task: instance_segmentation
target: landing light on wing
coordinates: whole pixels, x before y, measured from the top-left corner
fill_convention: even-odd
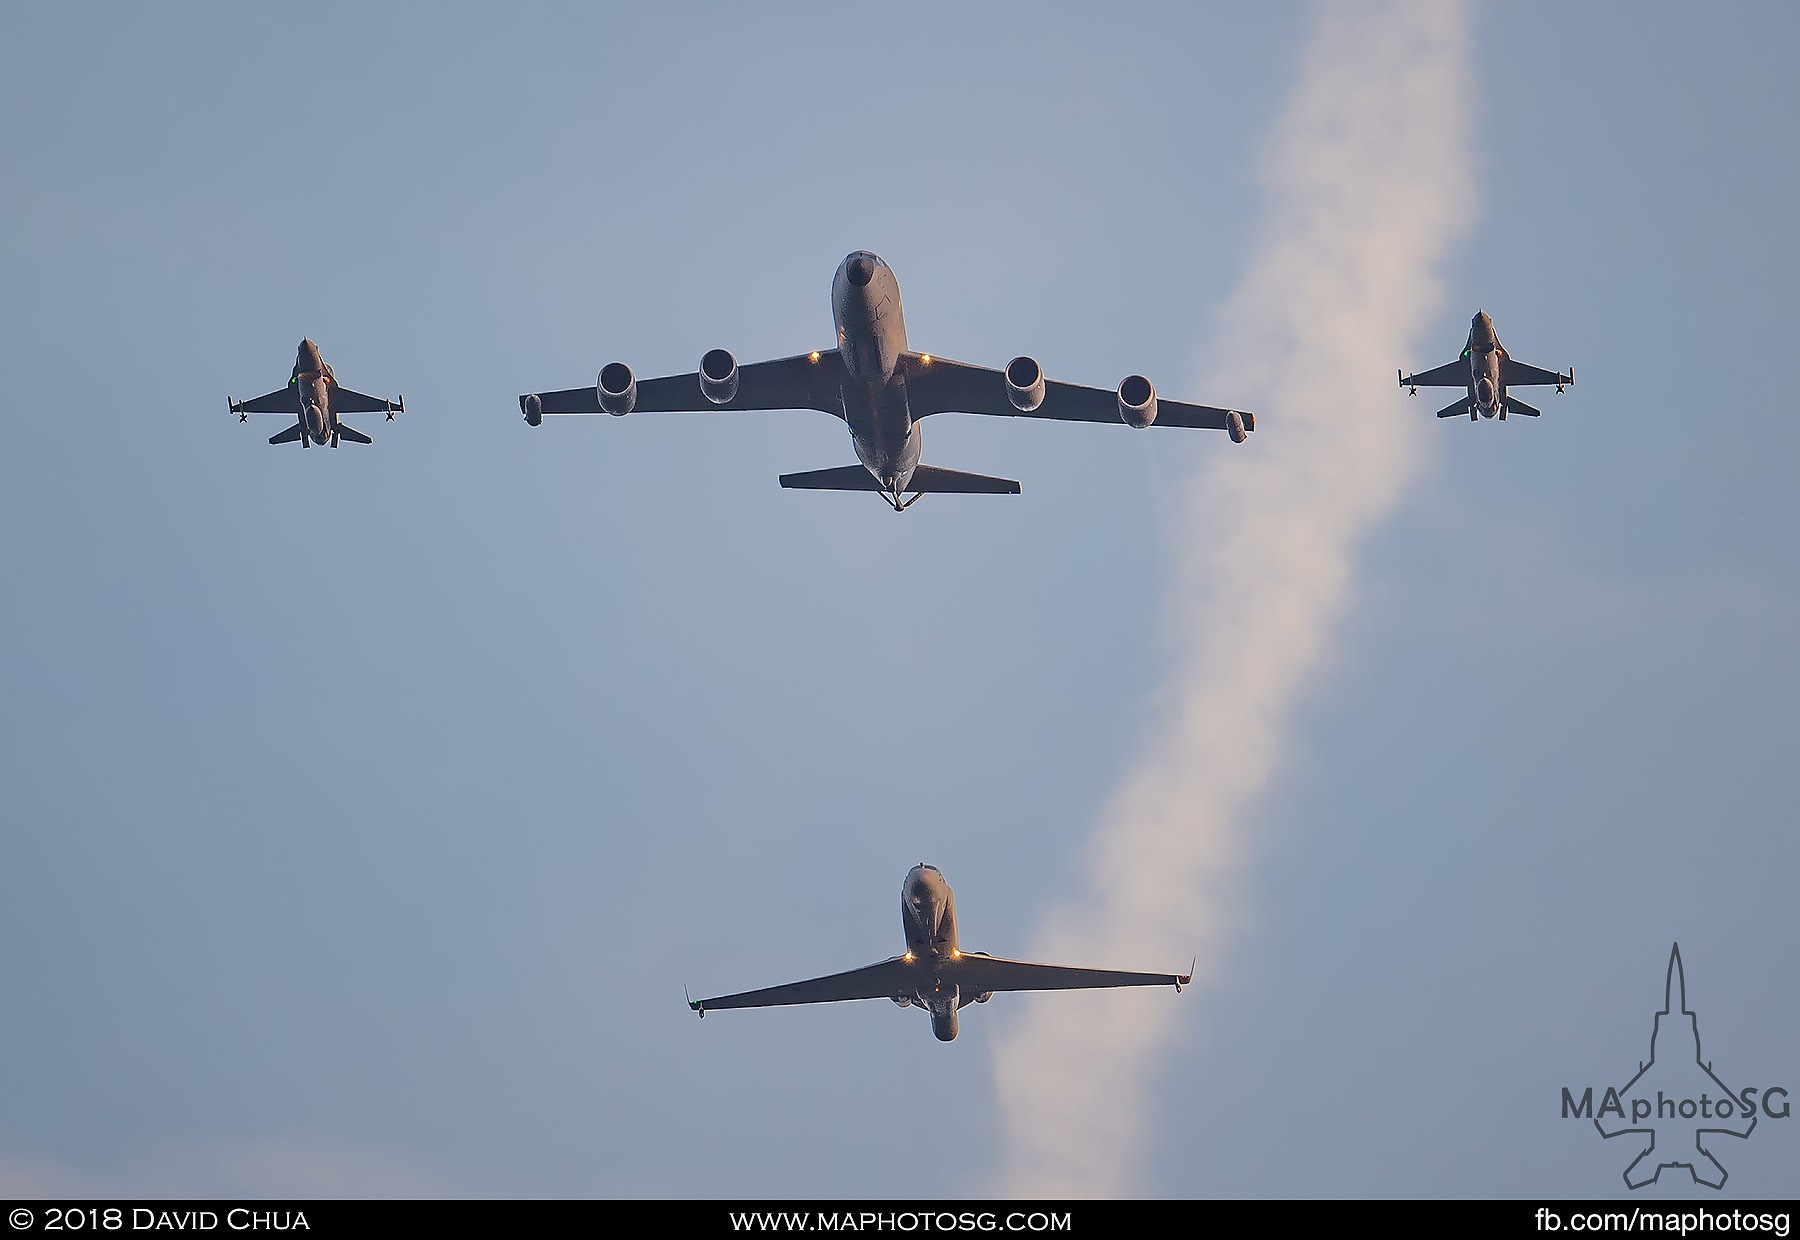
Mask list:
[[[953,950],[951,954],[953,959],[960,959],[961,954],[960,950]]]
[[[926,365],[930,365],[932,361],[931,355],[922,355],[922,362]]]
[[[913,954],[910,950],[903,954],[902,958],[904,962],[911,963],[914,958]]]
[[[820,359],[820,354],[818,351],[814,351],[809,354],[809,361],[816,364]]]

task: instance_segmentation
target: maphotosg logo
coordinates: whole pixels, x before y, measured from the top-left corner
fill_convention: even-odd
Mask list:
[[[1589,1119],[1604,1138],[1637,1137],[1621,1144],[1639,1151],[1623,1172],[1626,1184],[1634,1190],[1656,1182],[1666,1168],[1685,1168],[1695,1182],[1717,1189],[1722,1187],[1729,1175],[1717,1155],[1719,1137],[1748,1138],[1762,1120],[1786,1120],[1792,1111],[1787,1089],[1780,1086],[1729,1088],[1703,1056],[1695,1013],[1688,1007],[1682,962],[1677,943],[1670,954],[1663,1006],[1655,1015],[1649,1060],[1639,1062],[1637,1073],[1621,1088],[1584,1088],[1579,1095],[1565,1086],[1560,1093],[1563,1119]]]

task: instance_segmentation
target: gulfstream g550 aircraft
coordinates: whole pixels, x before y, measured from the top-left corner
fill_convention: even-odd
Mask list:
[[[519,397],[526,422],[535,427],[552,414],[816,409],[842,418],[849,428],[860,465],[780,476],[783,488],[877,491],[899,512],[926,492],[1019,493],[1017,481],[920,465],[920,418],[936,413],[957,412],[1095,422],[1118,420],[1141,429],[1154,425],[1227,430],[1234,442],[1242,442],[1256,424],[1252,413],[1160,400],[1148,378],[1130,374],[1115,391],[1047,381],[1035,359],[1023,355],[996,370],[909,351],[897,282],[887,263],[869,251],[850,253],[838,268],[831,293],[838,347],[740,367],[731,352],[717,348],[704,354],[698,372],[642,381],[621,361],[604,366],[594,386]]]
[[[936,867],[921,863],[908,872],[901,891],[905,953],[872,965],[836,975],[688,1003],[702,1018],[711,1010],[886,998],[901,1006],[916,1006],[928,1011],[934,1035],[943,1042],[955,1039],[958,1028],[957,1010],[972,1002],[987,1002],[995,992],[1171,985],[1178,991],[1190,982],[1192,974],[1178,975],[1077,968],[1014,961],[959,949],[953,893]]]

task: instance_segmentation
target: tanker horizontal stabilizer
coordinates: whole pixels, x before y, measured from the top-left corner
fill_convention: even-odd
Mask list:
[[[781,487],[791,489],[804,489],[883,492],[884,488],[861,464],[844,467],[781,475],[779,481]]]
[[[1020,483],[1014,480],[921,465],[914,470],[906,490],[917,493],[1018,494],[1022,491]]]

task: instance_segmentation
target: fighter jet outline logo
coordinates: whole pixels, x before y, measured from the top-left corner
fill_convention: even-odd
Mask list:
[[[1621,1126],[1609,1131],[1602,1119],[1610,1109],[1604,1104],[1592,1122],[1605,1139],[1635,1135],[1645,1139],[1644,1146],[1622,1175],[1628,1187],[1635,1190],[1657,1182],[1664,1169],[1686,1168],[1696,1183],[1721,1190],[1729,1174],[1709,1146],[1708,1138],[1722,1135],[1746,1140],[1759,1122],[1754,1105],[1748,1105],[1723,1083],[1703,1056],[1696,1015],[1687,1002],[1684,971],[1677,941],[1672,948],[1666,977],[1664,1006],[1654,1016],[1650,1055],[1623,1089],[1607,1096],[1612,1109],[1619,1111]],[[1636,1104],[1628,1121],[1618,1099],[1643,1100],[1648,1110],[1649,1088],[1673,1071],[1693,1077],[1684,1058],[1670,1055],[1664,1021],[1681,1017],[1693,1047],[1693,1066],[1718,1092],[1701,1088],[1697,1098],[1693,1089],[1655,1090],[1655,1109],[1643,1118],[1654,1117],[1658,1122],[1644,1127]]]

